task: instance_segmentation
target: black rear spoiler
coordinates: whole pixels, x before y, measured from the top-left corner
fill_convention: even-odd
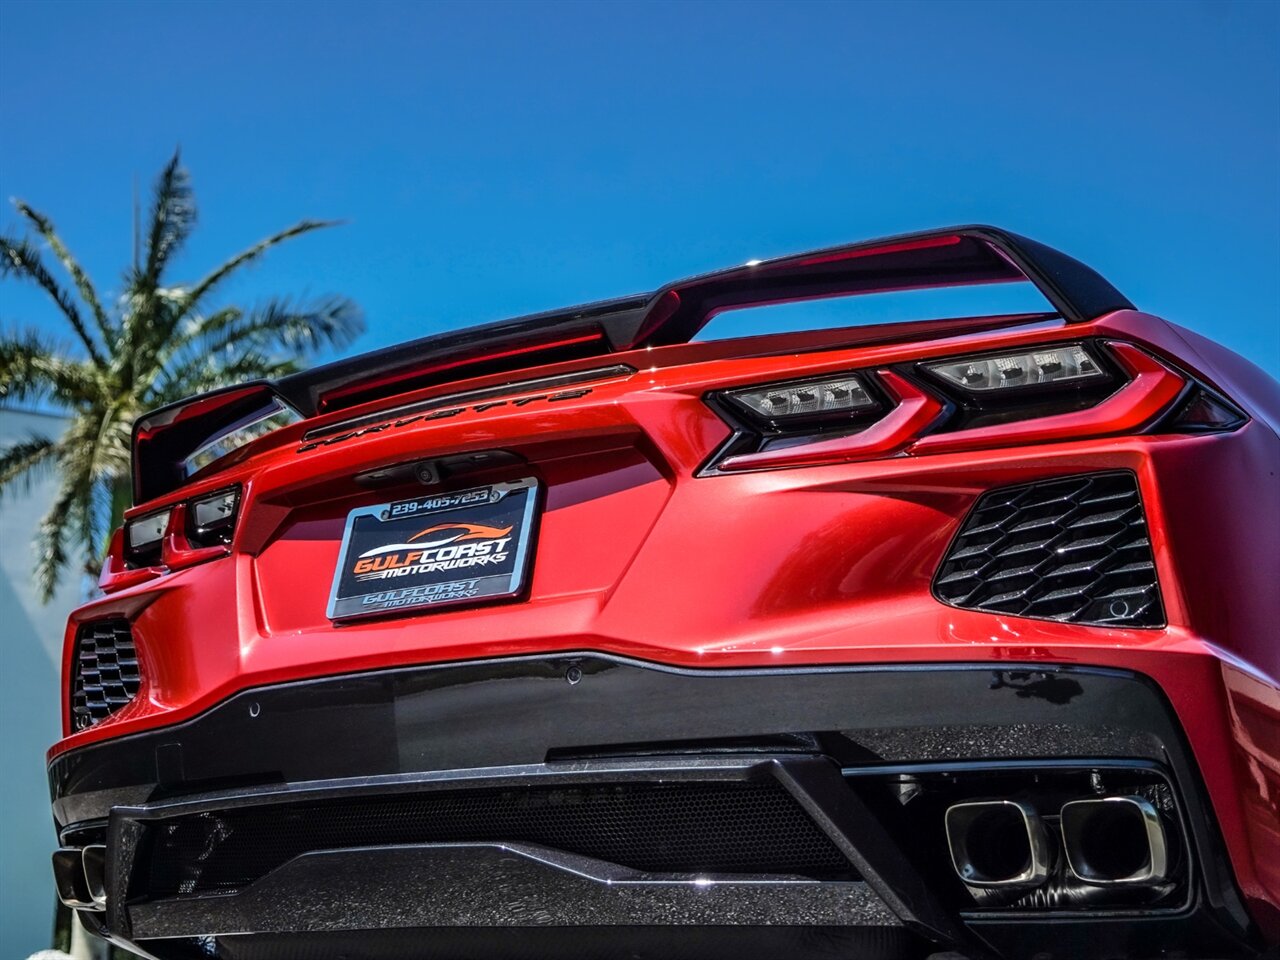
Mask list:
[[[327,364],[276,380],[250,383],[192,398],[142,416],[133,429],[134,502],[142,503],[181,483],[176,466],[220,429],[277,397],[306,418],[438,383],[647,347],[689,342],[716,311],[782,301],[986,283],[1031,281],[1068,323],[1084,322],[1133,305],[1097,272],[1065,254],[1030,239],[989,226],[962,226],[891,237],[744,265],[671,283],[655,292],[532,315],[435,335]]]

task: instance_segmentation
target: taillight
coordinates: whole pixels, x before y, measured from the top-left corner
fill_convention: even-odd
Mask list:
[[[717,473],[722,470],[759,469],[776,465],[771,453],[859,433],[881,418],[892,404],[881,388],[872,385],[872,377],[867,374],[842,373],[838,375],[775,383],[710,393],[706,399],[735,429],[733,436],[715,453],[702,473]]]
[[[1130,379],[1098,345],[1079,342],[1030,347],[998,353],[986,353],[918,364],[913,369],[953,403],[954,412],[941,429],[955,431],[1074,411],[1092,407]]]
[[[736,430],[699,473],[705,475],[866,460],[901,453],[914,456],[1097,437],[1162,432],[1199,433],[1235,430],[1249,418],[1233,403],[1193,377],[1137,345],[1120,341],[1091,340],[1026,347],[949,358],[713,392],[705,399]]]
[[[197,449],[182,459],[180,466],[184,476],[189,477],[246,445],[280,428],[299,422],[304,418],[281,400],[273,398],[247,416],[216,431]]]
[[[240,487],[232,487],[185,501],[127,521],[119,538],[113,541],[112,551],[104,567],[104,590],[108,582],[117,586],[124,585],[112,579],[126,572],[165,566],[177,568],[225,555],[233,537],[240,499]],[[114,557],[118,541],[120,556]],[[128,577],[128,583],[136,582],[136,578]]]
[[[838,429],[852,425],[863,415],[881,408],[880,402],[872,395],[857,375],[841,375],[830,378],[789,382],[726,392],[720,395],[767,431],[792,432],[806,429],[823,430]]]
[[[143,567],[157,565],[160,561],[163,539],[169,525],[173,508],[166,508],[127,522],[124,527],[123,549],[126,562],[130,567]]]
[[[1014,393],[1062,385],[1083,385],[1111,379],[1084,344],[1077,343],[933,363],[922,364],[923,369],[971,395],[980,396]]]
[[[1033,430],[1030,420],[1048,422],[1047,418],[1079,412],[1071,421],[1062,421],[1066,433],[1169,432],[1193,433],[1231,431],[1247,422],[1247,416],[1231,402],[1180,369],[1130,343],[1111,341],[1053,345],[918,364],[915,369],[939,388],[956,407],[952,416],[913,450],[940,452],[955,445],[943,436],[975,431],[972,437],[982,439],[976,430],[1018,422],[1021,434]],[[1029,437],[1007,433],[1010,442]],[[1047,436],[1031,439],[1061,439]]]
[[[232,488],[191,500],[187,510],[187,538],[193,546],[202,547],[230,544],[234,528],[239,496],[239,488]]]

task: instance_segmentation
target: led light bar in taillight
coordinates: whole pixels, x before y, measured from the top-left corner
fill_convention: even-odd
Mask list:
[[[129,522],[126,526],[126,539],[129,549],[134,552],[142,552],[159,546],[167,528],[171,511],[167,509]]]
[[[124,529],[124,554],[129,563],[135,567],[155,565],[159,563],[163,538],[167,530],[172,510],[166,509],[126,522]]]
[[[210,546],[230,543],[234,528],[240,488],[233,488],[192,500],[188,508],[188,538],[194,546]]]
[[[189,560],[191,553],[217,547],[213,555],[223,555],[233,538],[241,489],[237,486],[197,497],[192,500],[125,522],[120,556],[127,568],[135,569],[176,564],[176,559],[170,556],[170,551],[186,552],[182,558]],[[176,538],[174,543],[167,547],[164,542],[172,524]]]
[[[1084,344],[1075,343],[1049,347],[1040,347],[1027,350],[926,364],[923,368],[947,383],[971,394],[987,394],[1021,388],[1074,383],[1083,385],[1108,380],[1109,376]]]
[[[880,404],[871,395],[858,377],[846,374],[826,379],[785,383],[728,392],[723,395],[725,399],[743,409],[755,419],[780,427],[789,426],[798,422],[824,421],[835,418],[840,418],[877,408]]]

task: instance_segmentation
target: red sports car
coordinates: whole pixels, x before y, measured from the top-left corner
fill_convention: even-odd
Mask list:
[[[1248,362],[1192,332],[1141,312],[1094,270],[1037,242],[991,227],[956,227],[748,264],[624,298],[442,334],[290,376],[205,394],[140,418],[133,439],[135,505],[114,538],[98,598],[70,616],[64,661],[65,735],[49,752],[58,894],[92,930],[156,958],[557,957],[1237,957],[1266,951],[1280,935],[1280,386]],[[1039,288],[1046,311],[699,340],[710,318],[753,306],[1008,281]]]

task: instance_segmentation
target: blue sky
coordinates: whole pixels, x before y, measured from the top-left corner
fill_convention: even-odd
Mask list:
[[[115,290],[130,249],[130,189],[135,176],[145,188],[177,143],[196,181],[202,224],[175,274],[189,279],[251,240],[304,216],[344,218],[343,228],[297,241],[239,280],[228,296],[251,302],[270,293],[346,293],[363,304],[370,329],[358,346],[371,348],[442,329],[651,288],[670,279],[755,258],[936,225],[977,221],[998,223],[1060,247],[1098,268],[1140,306],[1215,337],[1280,376],[1280,4],[1235,0],[1176,3],[541,4],[24,2],[0,3],[0,195],[22,197],[50,214],[101,287]],[[0,285],[0,322],[53,326],[56,318],[33,293]]]

